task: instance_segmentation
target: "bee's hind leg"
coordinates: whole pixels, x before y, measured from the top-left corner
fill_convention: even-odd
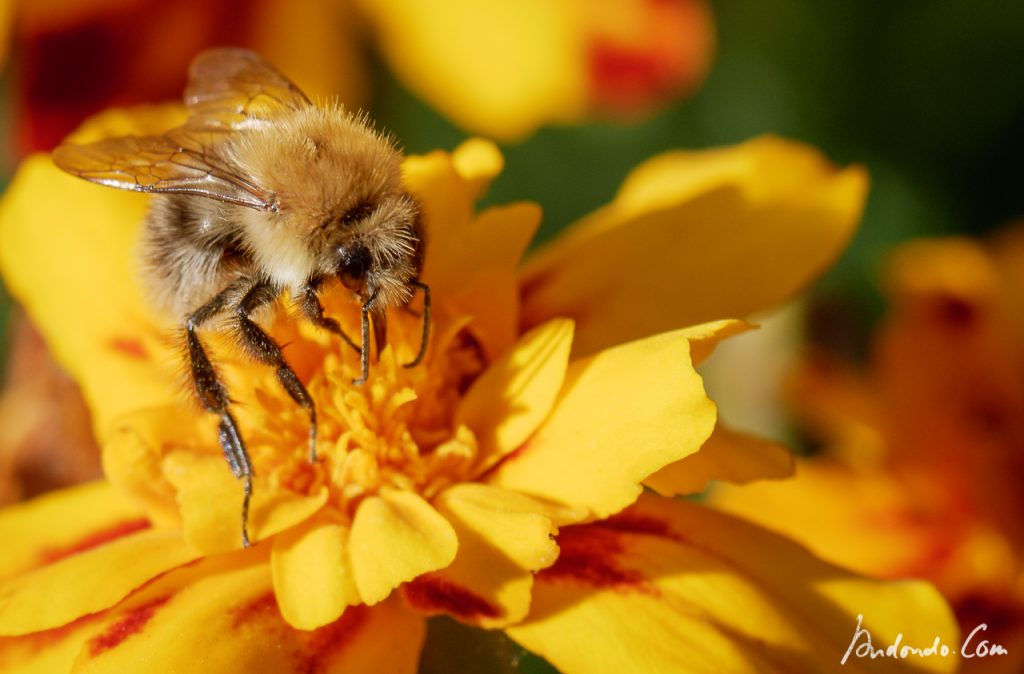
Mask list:
[[[310,420],[309,441],[309,458],[311,462],[316,462],[317,420],[315,404],[307,390],[285,359],[281,348],[251,317],[252,313],[261,307],[274,301],[280,293],[280,288],[267,281],[257,281],[239,300],[235,309],[237,331],[236,335],[243,348],[256,360],[275,368],[277,378],[293,400],[307,411]]]
[[[236,285],[232,284],[219,293],[214,298],[187,317],[185,330],[192,377],[198,399],[205,410],[220,415],[219,434],[220,444],[234,476],[244,481],[244,494],[242,508],[242,542],[244,547],[249,547],[248,526],[248,514],[253,484],[253,472],[251,462],[234,419],[229,410],[230,399],[196,332],[197,328],[225,309],[229,298],[236,290]]]

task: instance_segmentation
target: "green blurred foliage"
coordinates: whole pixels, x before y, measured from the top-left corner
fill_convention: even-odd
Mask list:
[[[420,659],[419,674],[551,674],[557,674],[557,670],[543,659],[525,650],[500,631],[471,628],[447,616],[439,616],[429,619],[427,637]]]

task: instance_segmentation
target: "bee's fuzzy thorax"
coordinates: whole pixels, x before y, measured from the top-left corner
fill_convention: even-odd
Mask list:
[[[373,129],[365,115],[352,114],[336,103],[324,107],[310,106],[276,118],[272,125],[260,126],[237,136],[228,150],[235,164],[261,186],[274,194],[281,210],[289,210],[311,222],[331,210],[353,206],[367,193],[393,188],[400,179],[402,157],[389,138]]]
[[[295,287],[314,273],[326,273],[335,262],[338,231],[346,214],[358,210],[362,204],[396,204],[402,199],[401,176],[402,156],[389,138],[373,129],[365,115],[352,114],[336,103],[322,107],[311,106],[276,118],[272,125],[260,126],[238,135],[227,149],[232,162],[275,198],[276,211],[263,212],[246,209],[241,218],[247,237],[247,246],[259,263],[278,283]],[[361,229],[402,222],[379,214],[348,226],[347,241],[359,241]],[[376,263],[400,253],[392,248],[403,245],[400,236],[389,248],[375,245],[382,237],[367,237]]]

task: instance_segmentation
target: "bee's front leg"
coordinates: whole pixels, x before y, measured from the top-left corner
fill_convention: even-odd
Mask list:
[[[325,329],[341,337],[343,341],[356,351],[361,353],[361,348],[346,334],[335,319],[325,316],[323,307],[318,298],[318,292],[323,283],[323,278],[319,277],[310,280],[302,289],[296,298],[303,315],[312,323],[318,327]]]
[[[239,343],[255,360],[274,367],[278,379],[292,399],[307,411],[310,419],[309,442],[309,458],[311,462],[316,462],[317,420],[315,405],[307,390],[285,359],[281,347],[250,317],[257,309],[274,301],[279,296],[281,289],[268,281],[262,280],[256,282],[249,290],[242,295],[235,308],[237,335]]]

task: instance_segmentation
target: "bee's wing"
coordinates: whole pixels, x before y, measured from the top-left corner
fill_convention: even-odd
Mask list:
[[[261,210],[272,210],[275,206],[274,198],[247,179],[216,153],[216,146],[225,134],[213,132],[207,133],[180,127],[160,136],[130,136],[108,139],[85,145],[61,145],[53,153],[54,162],[63,170],[92,182],[121,189],[145,192],[196,194]]]
[[[251,51],[237,48],[218,48],[206,51],[197,56],[191,65],[189,82],[183,98],[192,115],[187,127],[209,130],[226,130],[250,128],[271,122],[276,115],[289,110],[299,110],[312,104],[303,92],[271,65]]]

